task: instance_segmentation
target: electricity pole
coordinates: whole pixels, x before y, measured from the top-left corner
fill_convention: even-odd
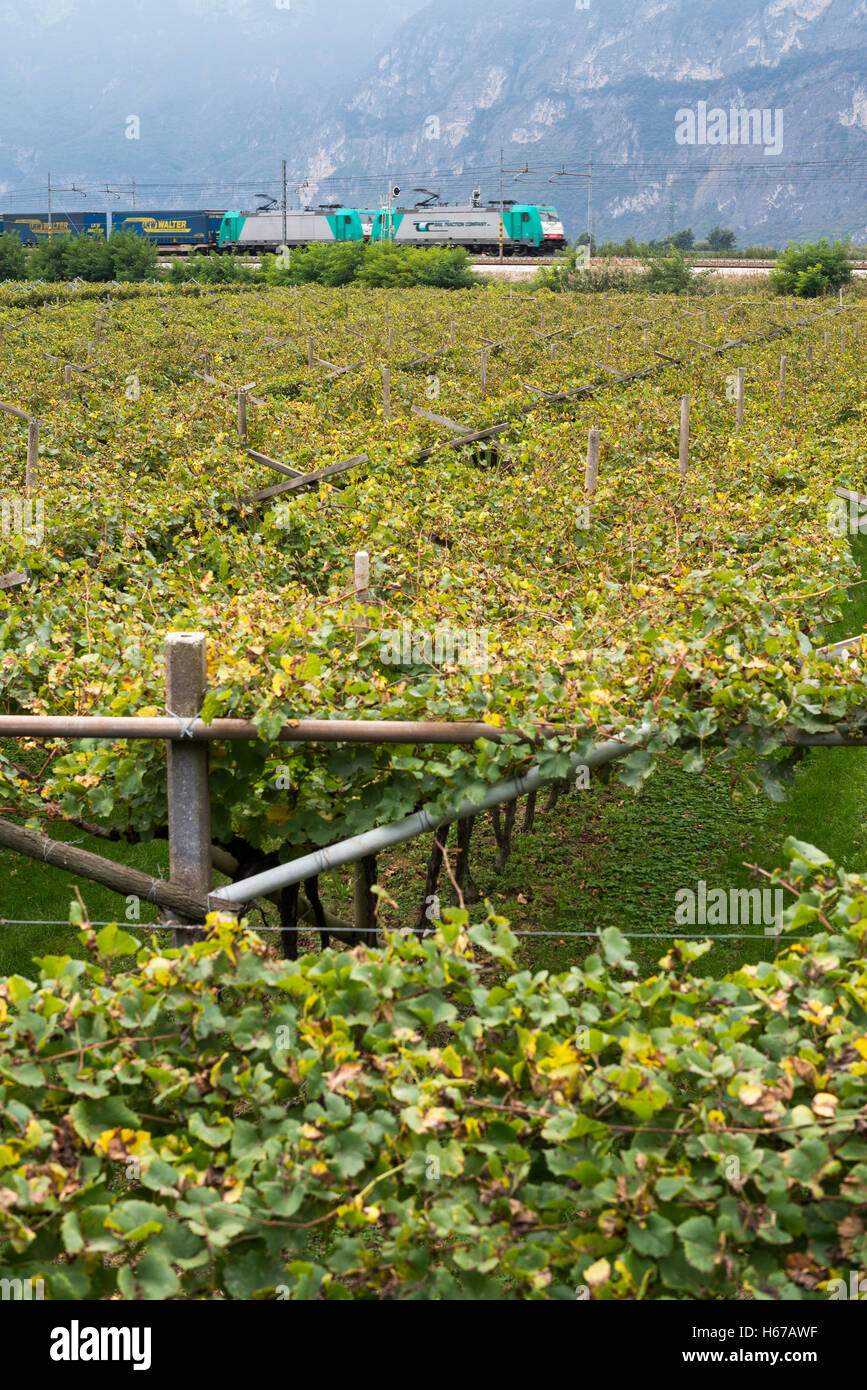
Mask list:
[[[125,194],[131,195],[132,205],[136,207],[136,185],[134,179],[131,188],[114,189],[106,185],[99,190],[109,196],[119,197]]]
[[[588,255],[592,255],[592,154],[590,160],[590,172],[585,174],[565,170],[565,166],[561,166],[561,170],[556,172],[548,181],[553,182],[556,178],[569,177],[584,178],[588,180],[588,201],[587,224],[588,246]]]
[[[282,203],[281,207],[282,215],[282,244],[286,245],[287,229],[287,167],[286,160],[282,159]]]
[[[132,206],[137,206],[135,201],[136,195],[135,180],[132,180],[132,188],[122,189],[116,189],[105,186],[99,190],[107,196],[111,196],[117,198],[124,194],[131,194]],[[107,225],[107,233],[114,230],[112,213],[112,220],[110,228]]]
[[[526,162],[522,169],[504,169],[502,163],[502,148],[501,150],[501,167],[500,174],[501,208],[500,249],[500,259],[502,259],[503,253],[503,222],[504,214],[503,191],[503,175],[507,173],[517,176],[512,180],[517,182],[520,177],[524,175],[536,174],[539,171],[530,171]]]
[[[500,152],[500,177],[499,181],[500,193],[500,211],[499,234],[499,259],[501,263],[504,255],[504,175],[503,148],[501,145]]]
[[[80,194],[83,198],[87,196],[81,189],[74,185],[63,188],[55,186],[52,189],[50,170],[47,177],[48,203],[48,238],[51,242],[53,224],[52,209],[52,191],[57,192],[72,192]]]

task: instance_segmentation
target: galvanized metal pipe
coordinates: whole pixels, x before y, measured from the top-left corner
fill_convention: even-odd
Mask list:
[[[6,738],[170,741],[191,738],[195,741],[254,741],[288,743],[450,744],[465,745],[483,739],[498,743],[517,732],[478,722],[331,720],[300,720],[284,726],[274,738],[263,738],[254,723],[238,719],[216,719],[207,725],[198,720],[190,723],[168,717],[133,717],[0,715],[0,739]],[[829,733],[811,734],[789,725],[782,730],[787,745],[861,747],[867,745],[867,738],[836,729]],[[538,724],[534,735],[541,738],[568,731],[564,726]],[[846,644],[839,644],[828,653],[840,651]]]
[[[206,725],[200,719],[191,723],[168,717],[144,717],[0,715],[0,738],[8,737],[119,740],[133,739],[154,740],[176,740],[189,737],[196,741],[255,741],[263,737],[253,722],[237,719],[216,719]],[[469,744],[481,738],[496,742],[503,741],[506,731],[493,725],[477,722],[463,722],[364,720],[300,720],[286,725],[273,739],[262,739],[263,742],[409,744],[420,743]],[[541,736],[555,732],[552,726],[538,725],[536,733]]]
[[[547,782],[555,780],[535,767],[524,777],[495,784],[481,801],[463,801],[458,808],[442,816],[434,816],[423,810],[399,821],[373,830],[219,889],[219,897],[226,901],[242,903],[348,864],[466,817],[474,815],[536,790]],[[575,755],[570,758],[570,769],[573,773],[582,767],[594,768],[621,757],[638,747],[651,733],[652,725],[641,725],[631,742],[611,741],[600,743],[587,756]]]

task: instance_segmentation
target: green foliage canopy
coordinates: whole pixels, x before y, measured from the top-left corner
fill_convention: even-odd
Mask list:
[[[650,978],[639,979],[624,936],[609,927],[583,965],[558,976],[513,970],[514,938],[500,917],[470,929],[465,912],[449,909],[435,939],[393,938],[385,949],[329,952],[292,963],[272,960],[255,934],[215,915],[207,939],[178,951],[140,944],[116,926],[81,932],[92,959],[42,958],[37,979],[13,976],[0,983],[0,1246],[7,1275],[44,1280],[49,1298],[348,1298],[615,1299],[823,1298],[831,1280],[867,1266],[867,1238],[860,1215],[867,1172],[867,955],[867,878],[840,872],[814,847],[791,841],[789,869],[773,877],[795,889],[784,930],[812,940],[782,940],[776,959],[709,980],[695,969],[710,943],[676,942]]]
[[[817,243],[792,244],[779,258],[770,276],[772,287],[779,294],[810,298],[834,291],[852,281],[852,272],[849,243],[845,241],[831,243],[825,238]]]

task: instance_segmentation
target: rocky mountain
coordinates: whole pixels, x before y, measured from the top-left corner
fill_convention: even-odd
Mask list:
[[[466,0],[196,0],[37,0],[0,2],[0,56],[4,117],[0,130],[0,200],[21,208],[46,177],[91,188],[137,180],[144,201],[250,206],[256,191],[276,192],[280,157],[287,157],[292,188],[306,184],[305,198],[377,206],[390,183],[464,197],[478,184],[485,197],[499,198],[502,149],[504,197],[557,203],[573,236],[587,226],[588,179],[562,176],[592,172],[592,221],[597,237],[652,236],[689,224],[701,236],[717,220],[735,227],[741,240],[772,243],[829,232],[867,239],[867,0],[500,0],[494,5]],[[128,139],[128,116],[140,117],[140,139]]]

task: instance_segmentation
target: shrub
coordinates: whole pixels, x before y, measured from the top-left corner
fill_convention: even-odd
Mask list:
[[[640,286],[650,293],[669,293],[676,294],[697,289],[696,280],[679,249],[674,247],[665,255],[645,258],[645,272]]]
[[[6,233],[0,236],[0,280],[22,281],[26,278],[27,262],[25,250],[19,238],[13,233]]]
[[[43,1278],[49,1298],[449,1298],[626,1299],[822,1298],[867,1263],[867,1238],[861,1218],[867,1174],[867,878],[836,872],[820,851],[790,840],[790,868],[772,879],[796,890],[784,928],[813,939],[782,941],[775,961],[745,966],[721,980],[702,978],[694,968],[711,943],[675,942],[651,977],[640,981],[625,938],[613,927],[600,932],[598,952],[559,977],[513,969],[514,938],[499,917],[470,929],[465,911],[449,910],[436,938],[394,937],[385,949],[329,951],[294,962],[271,960],[259,937],[215,915],[207,939],[177,951],[142,945],[115,926],[81,932],[90,959],[42,958],[37,982],[13,975],[0,985],[0,1258],[6,1277]]]
[[[589,269],[578,268],[578,247],[587,243],[580,240],[568,247],[565,254],[555,265],[540,268],[531,284],[533,289],[549,289],[556,292],[590,293],[629,292],[639,289],[640,281],[636,272],[621,266],[611,265],[601,260],[592,261]]]
[[[471,288],[479,283],[468,262],[468,252],[464,247],[414,248],[410,254],[410,267],[414,276],[413,283],[446,289],[456,289]]]
[[[74,278],[68,271],[69,248],[72,238],[66,237],[57,237],[39,244],[28,251],[28,278],[44,280],[48,282],[58,282]]]
[[[336,288],[355,281],[365,250],[364,242],[347,242],[335,244],[314,244],[308,247],[291,251],[289,269],[279,267],[274,256],[263,257],[263,268],[268,283],[285,284],[318,283]]]
[[[114,231],[110,237],[83,235],[53,239],[39,244],[29,252],[29,278],[55,282],[78,279],[91,283],[115,281],[132,283],[157,278],[159,274],[157,266],[158,251],[155,245],[131,232]]]
[[[815,244],[791,245],[778,257],[777,264],[771,272],[770,279],[773,289],[780,294],[809,298],[833,291],[852,281],[852,269],[850,259],[850,247],[848,242],[836,242],[832,244],[826,238]]]
[[[174,258],[168,272],[167,278],[171,284],[183,284],[194,280],[206,284],[227,284],[232,283],[249,284],[260,283],[264,277],[250,263],[249,257],[232,254],[215,254],[211,255],[197,255],[186,259]]]
[[[106,244],[111,255],[113,275],[109,277],[124,283],[140,282],[160,277],[158,262],[159,250],[155,244],[131,232],[113,231]]]
[[[723,227],[718,223],[707,233],[707,241],[712,250],[719,253],[733,250],[736,243],[736,234],[732,229]]]
[[[291,252],[290,267],[281,267],[274,256],[263,256],[264,279],[273,284],[319,283],[330,286],[339,286],[355,282],[375,287],[428,285],[446,289],[469,288],[478,283],[467,262],[467,253],[464,248],[425,248],[395,245],[391,243],[369,245],[356,241],[336,244],[317,244]]]

